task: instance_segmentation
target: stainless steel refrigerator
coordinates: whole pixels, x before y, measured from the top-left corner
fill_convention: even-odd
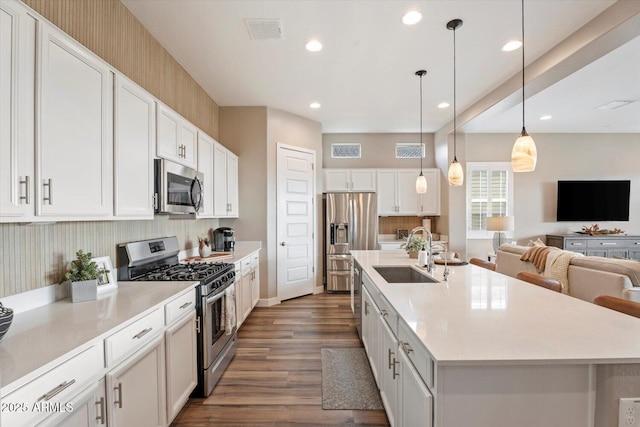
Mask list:
[[[350,250],[376,250],[378,233],[377,198],[376,193],[370,192],[360,193],[323,193],[324,239],[325,259],[324,280],[326,292],[350,292],[352,285],[351,267],[352,263]]]

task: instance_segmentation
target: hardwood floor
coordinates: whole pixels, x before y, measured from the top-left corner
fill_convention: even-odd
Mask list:
[[[238,332],[238,351],[211,395],[205,399],[191,399],[171,425],[175,427],[231,426],[389,426],[384,411],[322,410],[321,348],[362,347],[356,331],[351,309],[349,296],[344,294],[319,294],[290,300],[276,306],[263,308],[256,307]]]

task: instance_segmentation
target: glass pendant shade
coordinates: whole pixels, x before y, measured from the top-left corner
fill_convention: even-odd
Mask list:
[[[422,194],[427,192],[427,183],[426,178],[421,172],[416,181],[416,192]]]
[[[460,163],[456,159],[450,164],[448,172],[448,179],[449,185],[454,186],[462,186],[464,181],[464,176],[462,167]]]
[[[514,173],[515,172],[530,172],[535,170],[537,159],[537,150],[533,138],[527,134],[525,130],[523,129],[521,136],[517,138],[512,150],[511,160]]]

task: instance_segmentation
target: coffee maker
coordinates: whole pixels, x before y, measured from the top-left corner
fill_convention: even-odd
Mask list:
[[[216,252],[233,252],[235,244],[234,231],[232,228],[226,227],[221,227],[214,230],[214,244]]]

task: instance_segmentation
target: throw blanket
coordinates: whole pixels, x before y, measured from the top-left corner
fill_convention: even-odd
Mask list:
[[[569,294],[568,272],[568,268],[572,259],[575,257],[581,257],[585,255],[574,252],[560,250],[548,252],[546,267],[544,271],[544,276],[557,280],[562,285],[562,293]]]
[[[235,288],[235,284],[225,289],[225,304],[222,308],[223,312],[222,316],[222,320],[224,321],[225,330],[227,335],[232,334],[233,330],[236,326],[236,313]]]
[[[536,268],[538,272],[544,272],[546,268],[547,257],[549,253],[553,250],[558,250],[558,248],[545,246],[531,246],[520,258],[520,260],[525,261],[530,261]]]

